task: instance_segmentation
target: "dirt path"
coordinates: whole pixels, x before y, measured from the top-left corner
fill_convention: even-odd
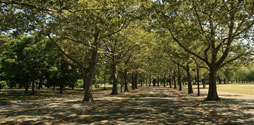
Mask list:
[[[204,107],[210,110],[210,114],[214,115],[218,114],[217,118],[221,119],[228,120],[232,123],[241,124],[254,124],[254,97],[253,95],[243,94],[232,93],[220,91],[218,91],[218,94],[221,99],[220,101],[204,101],[204,100],[207,96],[208,90],[206,89],[201,89],[201,96],[197,96],[197,91],[195,88],[194,93],[195,94],[187,94],[187,88],[185,88],[185,90],[178,93],[183,96],[189,100],[195,100],[195,104],[196,102],[200,107]]]
[[[10,105],[0,106],[0,123],[14,123],[16,122],[26,124],[43,124],[47,123],[80,124],[147,124],[160,124],[158,123],[167,124],[221,124],[226,123],[249,124],[254,124],[254,98],[249,98],[245,99],[244,95],[240,95],[228,93],[220,93],[222,101],[216,102],[204,102],[205,94],[205,90],[202,90],[202,96],[198,97],[194,94],[190,95],[186,94],[186,90],[180,93],[176,90],[160,87],[145,87],[129,93],[124,93],[117,96],[109,96],[110,91],[98,92],[94,94],[96,101],[93,103],[81,103],[82,96],[77,96],[62,98],[55,98],[19,103]]]
[[[168,88],[156,87],[146,88],[138,94],[133,96],[132,97],[122,101],[114,103],[96,111],[81,115],[79,117],[71,119],[65,122],[67,124],[161,124],[213,124],[217,124],[221,123],[216,116],[214,117],[197,107],[183,99],[178,97],[174,95],[175,91]]]
[[[92,103],[81,103],[81,101],[83,97],[82,95],[73,96],[62,98],[52,98],[39,100],[35,100],[23,102],[13,103],[14,104],[0,106],[0,124],[13,124],[17,123],[21,124],[41,124],[48,123],[56,121],[58,121],[74,114],[80,113],[86,110],[92,109],[92,108],[112,101],[120,99],[135,91],[133,91],[129,93],[122,93],[119,95],[115,96],[111,96],[110,94],[111,90],[106,90],[108,91],[102,91],[94,92],[94,98],[96,100]]]

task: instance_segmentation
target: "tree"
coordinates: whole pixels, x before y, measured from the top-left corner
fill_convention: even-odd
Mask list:
[[[252,41],[248,41],[249,34],[252,28],[254,23],[253,18],[253,10],[254,6],[251,1],[230,1],[232,0],[224,1],[226,0],[218,1],[208,1],[204,2],[200,0],[198,1],[190,0],[192,1],[161,1],[155,2],[161,9],[157,11],[160,21],[165,22],[161,25],[169,31],[173,39],[182,49],[206,63],[209,68],[209,88],[208,95],[206,100],[220,100],[217,93],[216,82],[216,75],[218,70],[227,64],[251,53],[252,49],[247,46]],[[201,46],[202,54],[197,53],[193,47]]]
[[[104,52],[103,54],[104,60],[109,66],[111,70],[111,76],[113,80],[112,95],[118,94],[117,90],[117,86],[118,74],[120,63],[128,63],[128,61],[130,58],[131,53],[135,48],[137,46],[136,44],[129,41],[128,38],[126,38],[124,34],[119,33],[112,36],[106,40],[105,39],[105,44],[102,45],[102,48],[104,48]],[[125,70],[125,74],[126,76],[126,72]],[[126,81],[125,83],[127,84]]]

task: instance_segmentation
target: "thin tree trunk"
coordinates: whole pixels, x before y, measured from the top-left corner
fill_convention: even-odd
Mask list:
[[[83,90],[85,90],[86,80],[86,72],[84,68],[81,68],[82,77],[83,81]]]
[[[104,89],[102,90],[106,90],[106,76],[104,74]]]
[[[186,66],[187,70],[186,71],[187,75],[188,87],[188,92],[189,94],[193,93],[193,89],[191,79],[191,75],[190,70],[189,63],[187,63],[187,68]]]
[[[41,78],[39,81],[39,87],[38,88],[39,90],[42,89],[42,85],[43,81]]]
[[[28,93],[29,85],[29,83],[26,83],[25,86],[25,93]]]
[[[138,73],[135,73],[134,82],[135,80],[134,84],[135,82],[134,86],[135,84],[135,89],[138,89],[137,85],[138,83]]]
[[[129,91],[128,88],[127,73],[127,69],[125,69],[124,72],[124,81],[125,87],[124,91],[126,92]]]
[[[116,69],[117,71],[115,63],[112,67],[112,72],[113,84],[112,91],[111,95],[115,95],[118,94],[117,87],[117,73]]]
[[[200,75],[199,66],[197,62],[196,64],[196,68],[197,72],[196,70],[197,74],[197,78],[198,92],[198,96],[200,96],[200,81],[199,83],[200,79],[199,73]]]
[[[32,95],[36,94],[35,93],[35,85],[33,81],[32,83]]]
[[[172,88],[172,80],[173,79],[169,78],[169,87]]]
[[[134,77],[134,73],[132,73],[132,90],[135,90],[135,82]]]
[[[62,95],[63,91],[63,83],[61,81],[60,86],[60,92]]]
[[[157,83],[156,79],[153,79],[153,86],[156,86],[156,81]]]
[[[206,87],[206,83],[204,77],[202,80],[203,89],[207,88]]]
[[[158,78],[157,86],[160,86],[160,78]]]
[[[181,66],[177,65],[178,69],[178,79],[179,91],[182,91],[181,76],[180,67]]]
[[[177,89],[176,76],[176,71],[174,71],[173,79],[174,83],[174,89]]]

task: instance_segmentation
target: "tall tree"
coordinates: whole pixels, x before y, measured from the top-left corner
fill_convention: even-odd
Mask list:
[[[217,72],[220,68],[233,61],[243,56],[250,54],[252,49],[247,46],[252,42],[247,39],[249,36],[254,23],[253,19],[254,15],[254,6],[253,2],[248,0],[244,1],[224,0],[218,1],[214,0],[210,1],[194,0],[188,1],[159,1],[155,2],[159,8],[157,11],[159,18],[163,23],[162,26],[169,31],[173,39],[182,49],[196,57],[206,63],[209,68],[209,88],[208,95],[206,100],[220,100],[217,93],[216,82],[216,76]],[[197,47],[199,46],[204,53],[197,53],[193,47]],[[235,49],[240,48],[242,49]]]

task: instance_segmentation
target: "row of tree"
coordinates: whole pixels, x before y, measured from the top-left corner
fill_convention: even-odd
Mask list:
[[[151,82],[157,80],[176,84],[176,79],[180,90],[182,86],[181,82],[184,77],[188,83],[188,91],[192,94],[192,79],[194,68],[197,81],[201,81],[201,75],[209,79],[209,88],[207,100],[219,100],[216,87],[216,80],[222,77],[217,75],[221,69],[236,60],[240,63],[251,59],[253,41],[252,37],[254,21],[254,3],[250,0],[223,0],[219,1],[213,0],[205,2],[201,0],[174,1],[134,0],[71,0],[67,1],[57,0],[36,1],[30,0],[0,0],[1,9],[1,13],[0,17],[1,21],[0,28],[2,34],[8,34],[12,39],[22,34],[29,36],[35,33],[45,39],[59,52],[51,51],[53,55],[46,56],[49,51],[43,52],[44,56],[39,56],[32,51],[46,50],[51,48],[46,45],[35,45],[22,50],[22,53],[16,52],[15,56],[8,60],[3,59],[3,68],[10,67],[5,65],[15,65],[19,63],[23,66],[17,65],[25,76],[18,80],[22,82],[24,86],[40,81],[41,74],[47,74],[42,72],[44,65],[51,65],[45,69],[51,69],[51,77],[60,77],[60,81],[56,80],[50,81],[62,84],[70,79],[76,80],[77,75],[72,72],[80,72],[82,78],[84,82],[85,90],[84,101],[93,101],[91,86],[93,85],[95,76],[105,76],[105,74],[110,74],[113,85],[112,94],[117,94],[117,83],[120,77],[123,84],[127,85],[128,81],[128,77],[132,77],[133,89],[139,81]],[[59,53],[61,57],[58,61],[54,60],[52,64],[48,62],[40,65],[41,60],[50,60]],[[29,37],[24,39],[28,39],[29,42],[34,41]],[[52,73],[56,69],[61,73]],[[7,68],[5,72],[14,72]],[[33,69],[27,72],[24,69]],[[64,76],[70,76],[74,78],[68,78]],[[204,72],[207,72],[207,77]]]

